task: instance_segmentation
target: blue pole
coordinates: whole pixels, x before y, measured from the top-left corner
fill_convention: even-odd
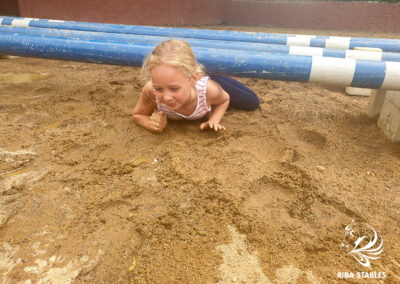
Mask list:
[[[242,77],[249,77],[302,82],[318,82],[376,89],[383,88],[394,90],[400,90],[400,63],[396,62],[371,61],[320,57],[300,56],[263,52],[259,52],[193,47],[194,52],[199,62],[205,65],[208,72],[225,74]],[[134,66],[140,66],[144,57],[153,50],[153,45],[139,44],[114,43],[98,41],[68,39],[52,37],[43,37],[19,34],[0,34],[0,53],[14,55],[79,61]]]
[[[400,62],[400,53],[373,51],[343,50],[312,47],[303,47],[272,44],[212,40],[180,38],[185,40],[192,46],[209,48],[208,47],[221,49],[242,50],[268,52],[289,54],[296,55],[321,56],[343,58],[349,58],[369,60],[395,61]],[[162,37],[142,35],[126,34],[118,34],[98,32],[93,32],[69,30],[52,29],[46,28],[28,28],[20,27],[0,26],[0,33],[16,33],[27,34],[37,36],[45,36],[67,38],[89,40],[94,40],[115,42],[132,43],[157,44],[167,39],[167,37]]]
[[[0,25],[7,25],[25,27],[34,27],[60,29],[114,33],[176,37],[192,38],[217,40],[255,42],[262,43],[288,45],[297,45],[326,48],[345,49],[353,49],[356,47],[368,47],[379,48],[386,52],[400,52],[400,40],[388,39],[358,38],[298,35],[242,32],[198,29],[170,28],[162,27],[139,26],[108,24],[65,21],[60,21],[41,19],[35,19],[12,17],[0,17]]]

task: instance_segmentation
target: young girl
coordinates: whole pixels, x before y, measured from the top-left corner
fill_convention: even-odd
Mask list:
[[[216,131],[226,130],[220,123],[228,107],[247,110],[255,110],[259,105],[259,99],[255,93],[239,82],[229,77],[221,76],[205,76],[204,66],[198,64],[189,44],[182,40],[172,39],[160,43],[144,61],[142,68],[142,73],[148,81],[143,88],[138,102],[133,111],[133,117],[137,124],[153,132],[160,133],[167,127],[167,119],[181,119],[196,120],[208,115],[208,121],[200,124],[200,129],[212,129]]]

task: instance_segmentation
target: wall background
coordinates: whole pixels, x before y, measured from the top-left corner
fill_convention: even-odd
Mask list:
[[[379,32],[400,32],[400,4],[379,3],[357,2],[336,2],[332,1],[322,2],[277,2],[242,0],[237,1],[233,0],[228,2],[225,12],[225,18],[228,23],[244,25],[261,25],[266,24],[274,26],[322,29],[345,30],[349,30]]]
[[[0,15],[6,15],[15,16],[19,14],[19,9],[17,0],[0,0]]]
[[[20,15],[25,17],[49,18],[53,19],[130,24],[159,25],[214,25],[224,23],[234,25],[265,25],[285,27],[308,28],[400,33],[400,4],[357,2],[305,2],[238,0],[198,0],[194,1],[182,0],[93,0],[89,1],[75,0],[1,0],[0,11],[6,9],[19,11]]]

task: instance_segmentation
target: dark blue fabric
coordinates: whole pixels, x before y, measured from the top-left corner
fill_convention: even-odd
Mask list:
[[[229,107],[231,108],[245,110],[254,110],[258,108],[260,104],[260,100],[254,92],[244,85],[238,81],[230,77],[224,76],[213,75],[209,75],[210,78],[220,84],[221,87],[229,94],[230,98],[230,102]]]

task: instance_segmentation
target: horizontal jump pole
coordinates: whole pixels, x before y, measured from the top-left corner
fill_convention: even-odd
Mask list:
[[[185,40],[192,46],[209,48],[208,47],[221,49],[242,50],[281,53],[295,55],[324,56],[326,57],[347,58],[370,60],[394,61],[400,62],[400,53],[373,51],[351,50],[343,50],[323,48],[314,47],[292,46],[272,44],[213,40],[180,38]],[[18,33],[46,37],[44,36],[78,39],[129,43],[134,44],[138,43],[153,44],[157,44],[169,38],[167,37],[151,36],[145,35],[123,34],[69,30],[42,28],[32,28],[5,26],[0,26],[0,33]]]
[[[244,51],[194,47],[193,50],[199,62],[205,66],[208,72],[244,77],[261,78],[277,80],[305,82],[315,82],[376,89],[383,88],[393,90],[400,90],[400,62],[373,61],[320,57],[300,56],[263,52]],[[155,45],[115,43],[85,40],[67,39],[52,37],[45,37],[17,34],[0,34],[0,54],[6,54],[33,57],[68,60],[130,66],[140,66],[144,57],[152,51]]]
[[[12,17],[0,17],[0,25],[6,25],[20,27],[32,27],[75,30],[114,33],[148,35],[174,37],[194,38],[214,40],[240,41],[287,45],[292,45],[339,49],[353,49],[356,47],[366,47],[379,48],[386,52],[400,52],[400,40],[390,39],[359,38],[304,35],[277,34],[269,33],[258,33],[231,31],[195,29],[158,27],[110,24],[66,21]]]

